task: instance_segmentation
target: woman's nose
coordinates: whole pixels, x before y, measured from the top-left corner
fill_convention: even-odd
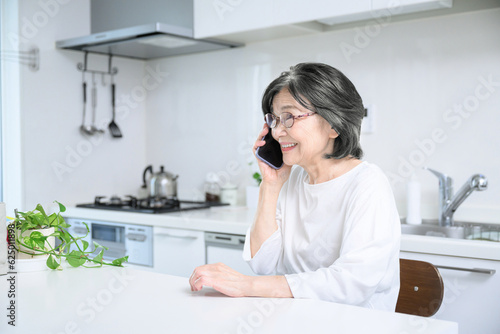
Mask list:
[[[273,136],[274,134],[275,138],[278,138],[286,135],[288,133],[286,132],[287,128],[280,122],[278,122],[276,126],[273,130]]]

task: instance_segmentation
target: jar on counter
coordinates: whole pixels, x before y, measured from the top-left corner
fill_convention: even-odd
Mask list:
[[[206,178],[205,187],[204,185],[205,194],[205,198],[207,202],[220,202],[221,190],[221,188],[219,184],[220,181],[218,177],[215,173],[208,173]]]
[[[237,204],[237,186],[231,183],[226,183],[223,187],[222,185],[221,194],[221,201],[222,203],[226,203],[233,206]]]

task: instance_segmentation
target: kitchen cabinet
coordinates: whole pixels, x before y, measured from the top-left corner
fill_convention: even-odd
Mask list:
[[[153,252],[154,272],[186,277],[190,277],[195,267],[205,264],[205,256],[204,233],[201,231],[179,229],[162,227],[155,226],[153,232],[154,251]]]
[[[196,39],[254,30],[263,29],[317,20],[322,18],[361,15],[369,13],[371,6],[371,0],[344,1],[340,0],[312,0],[308,1],[262,0],[245,1],[241,0],[218,0],[214,1],[194,0],[194,29]]]
[[[254,0],[250,1],[238,0],[218,0],[212,1],[194,0],[194,34],[196,38],[222,37],[237,42],[246,42],[285,37],[307,33],[315,33],[328,30],[328,26],[340,23],[357,21],[380,17],[386,18],[390,16],[441,8],[450,8],[453,0],[403,0],[399,1],[385,0],[359,0],[353,1],[331,0],[291,1],[281,0]]]
[[[390,6],[394,8],[395,14],[405,14],[424,10],[428,10],[444,8],[452,8],[452,0],[439,1],[433,0],[400,0],[396,1],[390,0],[371,0],[372,7],[372,11],[386,10]]]
[[[500,306],[500,261],[420,253],[406,252],[401,252],[401,258],[419,260],[429,262],[437,266],[443,279],[445,291],[442,306],[433,318],[457,322],[459,326],[460,333],[473,333],[492,334],[497,333],[500,326],[500,320],[498,316],[498,310]],[[477,272],[469,271],[473,268],[488,269],[492,271]],[[439,266],[453,267],[453,269],[438,268]]]

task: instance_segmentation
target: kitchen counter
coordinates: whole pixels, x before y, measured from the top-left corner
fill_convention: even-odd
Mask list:
[[[421,333],[425,328],[425,333],[458,333],[458,324],[451,322],[320,301],[297,299],[241,298],[227,297],[211,289],[205,289],[199,292],[191,292],[186,278],[134,270],[129,268],[104,267],[97,269],[73,268],[69,267],[61,271],[45,271],[17,274],[15,309],[16,328],[9,326],[6,307],[2,307],[0,330],[1,334],[39,332],[43,328],[44,333],[264,333],[381,333]],[[0,293],[6,297],[9,285],[7,281],[8,276],[0,276]]]
[[[245,207],[241,207],[221,206],[208,209],[200,209],[185,211],[157,214],[139,213],[109,210],[103,210],[73,207],[68,207],[66,212],[62,214],[64,217],[81,218],[84,222],[85,219],[99,221],[128,223],[133,224],[164,227],[179,228],[193,230],[235,234],[244,235],[251,224],[252,224],[255,212]]]
[[[72,207],[68,207],[63,216],[68,217],[100,221],[119,222],[142,225],[157,226],[224,233],[244,235],[249,227],[253,222],[255,211],[244,207],[215,207],[206,209],[159,214],[150,214],[91,209]],[[413,235],[402,235],[401,246],[402,251],[434,254],[466,257],[500,261],[500,242],[469,240]]]

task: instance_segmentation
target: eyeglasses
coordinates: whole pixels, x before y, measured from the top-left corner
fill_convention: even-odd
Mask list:
[[[299,119],[307,117],[317,113],[316,112],[312,112],[296,116],[288,112],[283,112],[279,117],[274,115],[273,113],[267,113],[265,116],[265,121],[269,127],[270,128],[272,129],[278,126],[278,119],[286,128],[290,128],[293,126],[294,122],[295,119]]]

